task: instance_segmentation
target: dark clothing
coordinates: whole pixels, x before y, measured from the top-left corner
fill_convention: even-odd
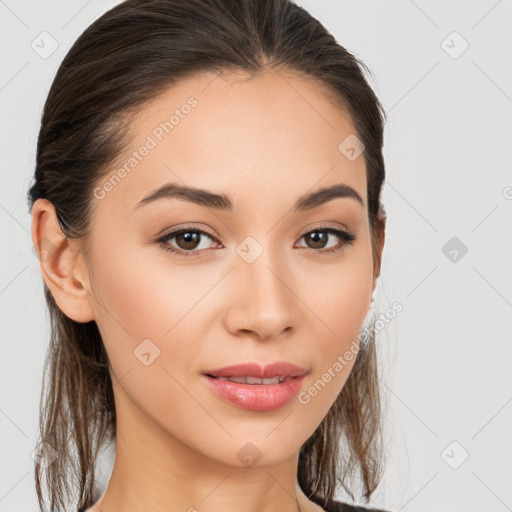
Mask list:
[[[325,508],[326,512],[389,512],[381,509],[369,508],[361,507],[347,504],[337,501],[331,501],[327,506],[327,508]]]

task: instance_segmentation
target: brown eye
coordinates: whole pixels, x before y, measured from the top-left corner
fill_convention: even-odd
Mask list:
[[[316,249],[320,249],[324,248],[328,241],[329,235],[326,231],[314,231],[305,235],[306,240],[309,239],[310,243],[309,247]]]
[[[206,251],[211,247],[199,247],[202,245],[203,239],[208,239],[213,240],[212,236],[200,229],[189,229],[185,228],[170,233],[157,240],[167,251],[184,256],[194,256],[204,251]],[[174,244],[169,243],[175,238]]]
[[[201,256],[203,252],[208,252],[211,247],[200,247],[204,238],[214,240],[212,236],[203,230],[190,228],[184,228],[167,234],[156,241],[162,245],[165,250],[177,255],[186,257],[193,256]],[[315,254],[328,253],[339,251],[346,245],[352,244],[356,236],[350,232],[329,227],[320,227],[310,231],[300,238],[306,240],[306,247],[299,246]],[[334,245],[329,246],[331,239],[334,241]],[[175,238],[174,244],[169,242]],[[335,243],[336,237],[338,240],[338,244]]]
[[[330,227],[319,227],[307,233],[301,237],[306,240],[307,248],[315,252],[328,252],[340,250],[347,244],[352,244],[356,237],[355,235],[347,231],[340,230]],[[332,238],[338,238],[339,241],[337,245],[331,246],[326,249],[327,245]]]
[[[173,236],[176,238],[176,242],[180,249],[191,250],[196,249],[200,241],[202,235],[196,232],[186,231]]]

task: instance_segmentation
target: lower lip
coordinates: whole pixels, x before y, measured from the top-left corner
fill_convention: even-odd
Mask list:
[[[213,391],[228,402],[240,408],[258,411],[268,411],[276,409],[283,406],[295,397],[299,392],[304,376],[290,378],[278,384],[242,384],[219,379],[204,375],[208,384]]]

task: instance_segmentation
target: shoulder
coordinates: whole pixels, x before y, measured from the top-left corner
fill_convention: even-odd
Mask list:
[[[328,503],[326,509],[325,507],[326,512],[392,512],[387,510],[373,508],[369,508],[347,504],[337,501],[333,500]]]

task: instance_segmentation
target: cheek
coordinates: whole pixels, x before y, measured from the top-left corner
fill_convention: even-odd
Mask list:
[[[207,328],[215,318],[215,306],[217,301],[210,302],[209,292],[214,289],[219,279],[218,269],[213,270],[207,266],[197,265],[192,269],[171,259],[163,249],[161,254],[154,248],[122,248],[120,240],[106,242],[101,246],[109,258],[98,255],[95,259],[92,282],[96,320],[114,372],[120,379],[130,372],[133,379],[141,372],[140,378],[145,380],[155,378],[155,387],[164,374],[164,368],[179,378],[189,369],[200,356],[200,342],[205,338]]]
[[[354,338],[359,334],[371,301],[373,279],[372,270],[372,259],[369,245],[352,248],[337,264],[329,265],[319,265],[310,274],[306,280],[307,286],[303,285],[302,294],[323,327],[320,331],[327,333],[322,337],[326,343],[336,346]]]
[[[355,363],[360,343],[361,330],[370,305],[373,279],[371,252],[367,246],[352,252],[342,264],[327,268],[320,274],[309,288],[304,287],[303,291],[305,302],[312,305],[311,309],[315,314],[314,328],[310,331],[315,343],[314,355],[316,363],[314,372],[305,384],[306,389],[302,401],[299,395],[299,401],[308,408],[311,417],[320,418],[325,415],[346,382]]]
[[[130,422],[129,418],[144,410],[144,415],[166,430],[179,432],[189,430],[192,418],[200,424],[205,421],[204,410],[200,407],[194,408],[187,387],[188,372],[200,354],[200,343],[204,338],[198,331],[212,316],[205,316],[207,308],[213,306],[207,300],[202,301],[218,280],[216,272],[203,272],[198,279],[190,279],[195,275],[193,271],[184,272],[184,267],[172,264],[164,265],[159,261],[141,258],[121,258],[122,264],[116,264],[115,256],[97,262],[93,271],[97,298],[96,305],[96,320],[116,379],[122,380],[116,391],[118,414]],[[177,410],[185,412],[176,416]]]

